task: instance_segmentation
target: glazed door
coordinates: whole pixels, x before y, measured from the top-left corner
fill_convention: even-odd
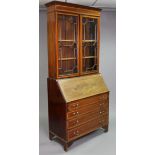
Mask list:
[[[98,72],[99,68],[99,62],[98,58],[99,58],[98,52],[99,44],[99,32],[98,34],[99,26],[99,18],[95,17],[81,16],[81,20],[80,18],[81,24],[81,28],[82,26],[81,33],[81,52],[81,67],[82,73],[80,74],[86,74]]]
[[[67,14],[69,15],[65,14],[58,13],[57,16],[57,28],[58,38],[57,36],[58,42],[58,63],[58,67],[57,74],[58,78],[64,77],[77,76],[79,73],[79,61],[78,63],[79,57],[79,50],[78,45],[79,35],[79,25],[78,20],[79,22],[79,18],[77,15]]]

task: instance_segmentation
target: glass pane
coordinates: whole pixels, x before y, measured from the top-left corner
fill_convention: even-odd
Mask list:
[[[83,40],[96,40],[97,36],[97,32],[96,34],[97,28],[97,19],[91,18],[83,18],[82,22],[83,26]]]
[[[82,20],[82,31],[83,29],[82,34],[83,34],[82,41],[82,48],[83,60],[82,58],[83,66],[83,72],[89,72],[96,71],[98,67],[97,64],[97,19],[84,17]]]
[[[76,73],[78,73],[77,64],[77,28],[77,24],[78,20],[77,17],[68,15],[58,15],[58,31],[59,53],[59,64],[58,62],[59,70],[59,76],[70,75]]]

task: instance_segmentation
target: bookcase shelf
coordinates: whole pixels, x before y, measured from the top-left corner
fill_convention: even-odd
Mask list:
[[[71,58],[59,58],[58,60],[66,61],[69,60],[76,60],[78,58],[74,57],[69,57]]]

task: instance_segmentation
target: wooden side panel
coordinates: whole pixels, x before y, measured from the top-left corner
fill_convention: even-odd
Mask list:
[[[56,20],[55,13],[53,12],[49,13],[48,14],[48,24],[47,22],[48,28],[48,66],[49,72],[48,70],[49,76],[49,77],[53,77],[52,78],[56,77],[56,53],[55,55],[56,51],[56,45],[55,47],[56,42],[55,38],[56,34],[55,36],[56,30],[55,31],[56,27],[56,22],[55,22]]]
[[[66,104],[60,91],[57,83],[56,80],[49,78],[48,79],[48,107],[49,123],[49,131],[51,131],[57,135],[61,138],[65,140],[66,140]]]
[[[108,127],[109,123],[109,93],[108,91],[107,96],[108,96],[107,101],[108,106],[106,107],[108,107],[107,112],[107,124],[106,124]]]

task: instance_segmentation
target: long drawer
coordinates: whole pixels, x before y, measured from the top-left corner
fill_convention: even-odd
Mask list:
[[[67,111],[67,119],[73,119],[73,118],[81,116],[81,115],[89,113],[94,111],[94,110],[98,111],[102,111],[107,112],[108,110],[108,104],[102,105],[104,104],[95,103],[94,104],[87,106],[86,106],[82,108],[77,109],[73,111],[71,109],[68,113]]]
[[[99,109],[96,109],[93,111],[86,114],[82,115],[79,116],[74,118],[67,121],[67,129],[70,129],[76,127],[85,123],[89,121],[93,118],[93,119],[96,118],[101,117],[99,118],[104,119],[105,116],[107,118],[106,114],[107,116],[107,111],[106,111],[102,109],[98,108]]]
[[[88,122],[76,128],[69,130],[68,131],[67,135],[68,141],[70,141],[82,136],[97,129],[98,128],[103,126],[107,124],[107,122],[106,117],[104,121],[104,119],[97,118],[92,120],[91,120]]]
[[[95,103],[103,104],[107,104],[108,100],[108,93],[104,93],[106,94],[102,94],[98,95],[83,99],[77,101],[71,102],[68,104],[68,110],[71,111],[81,108],[85,106],[90,106]]]

